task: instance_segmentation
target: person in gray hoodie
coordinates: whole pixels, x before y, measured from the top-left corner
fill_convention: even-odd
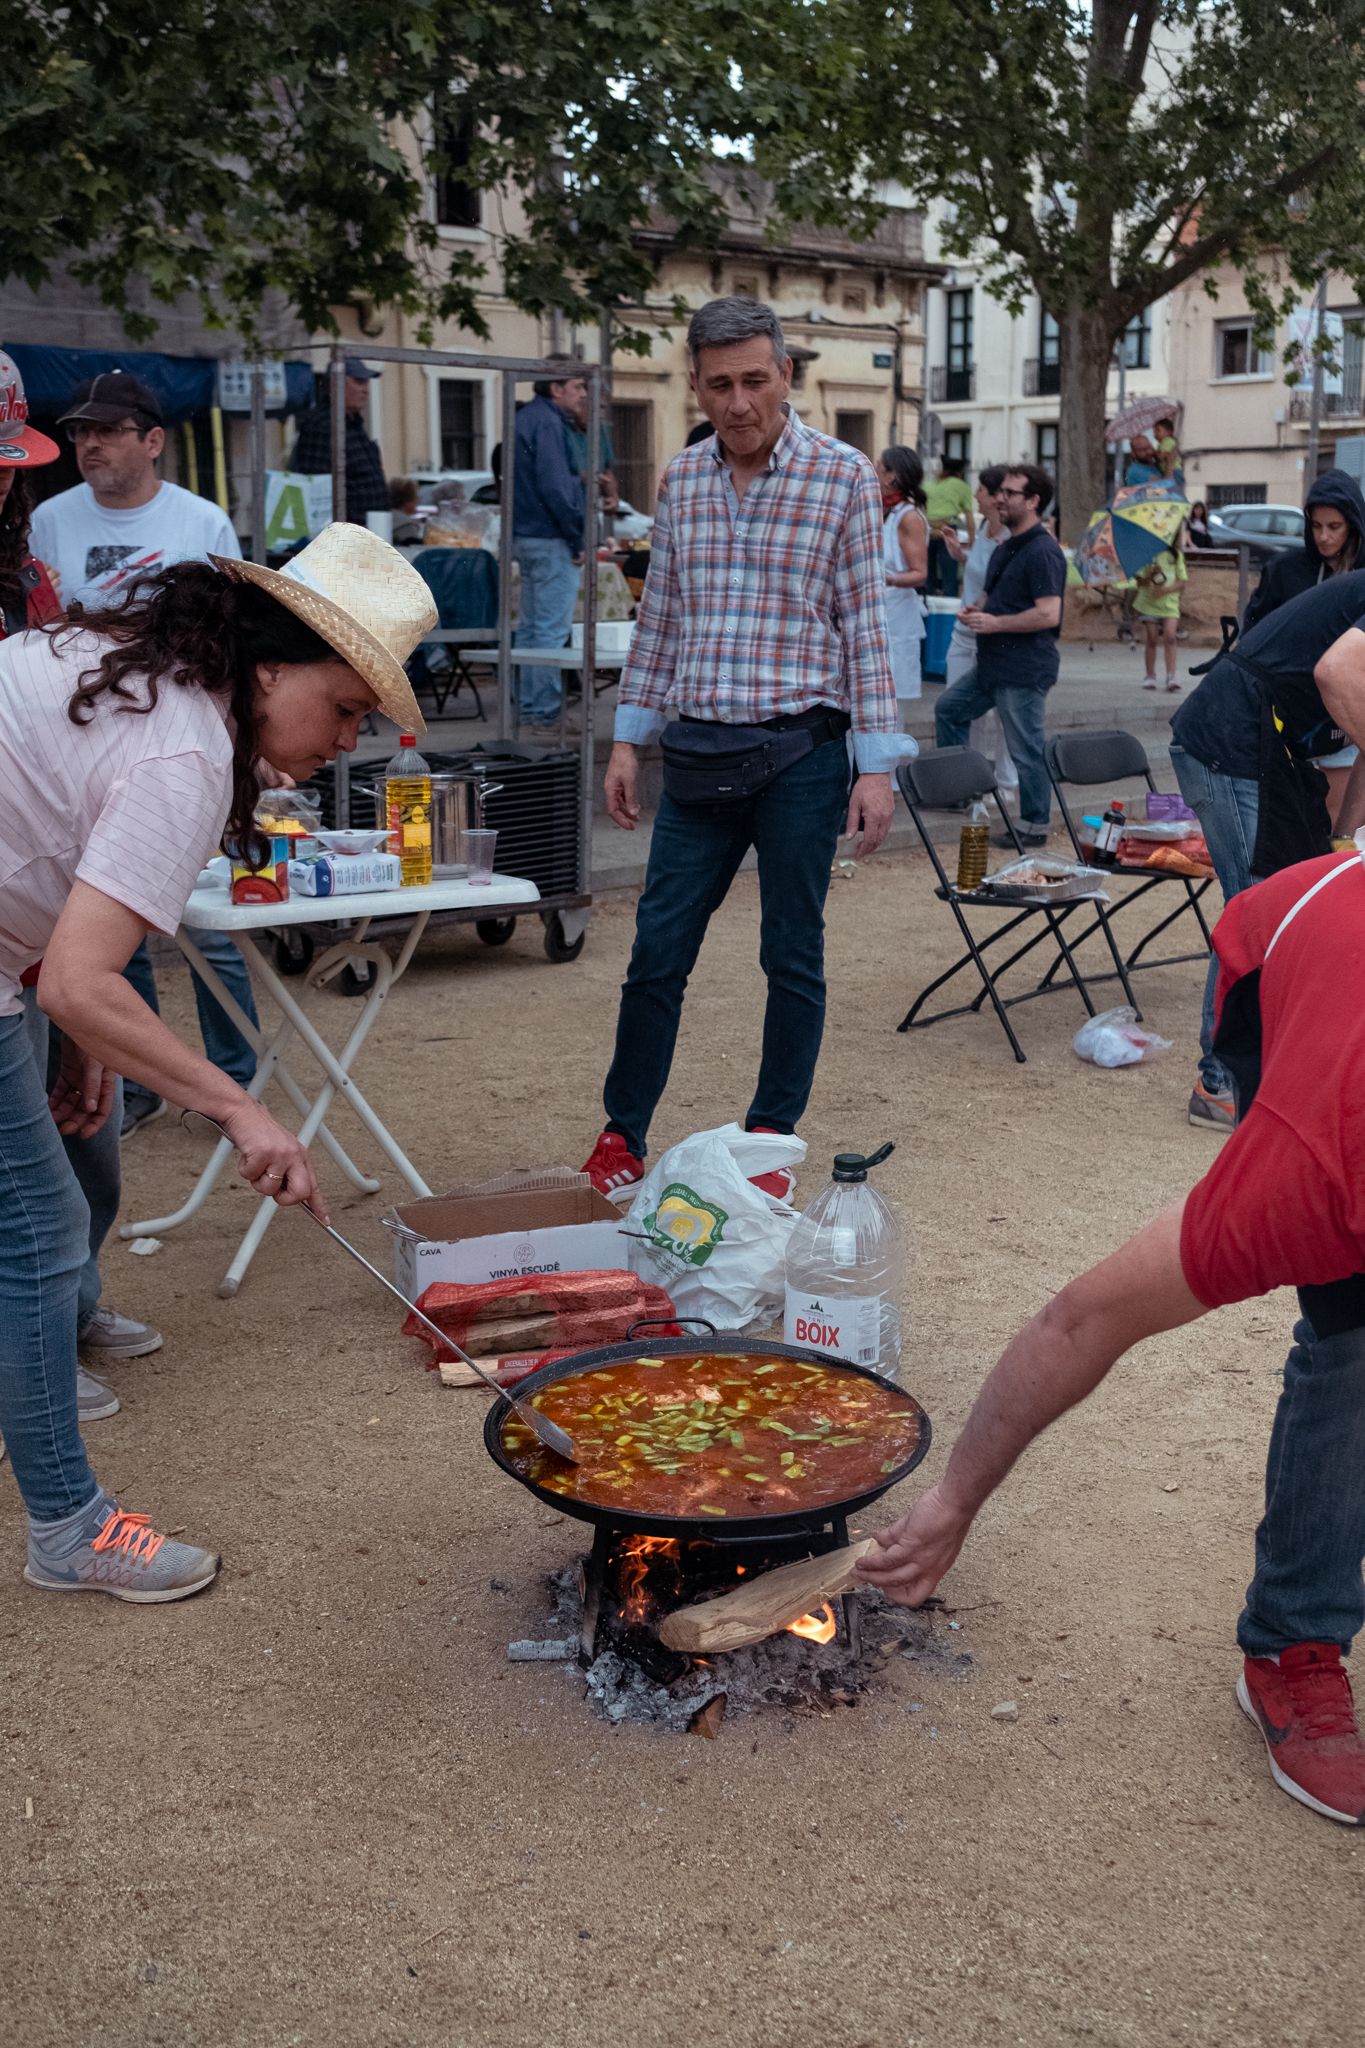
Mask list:
[[[1310,489],[1305,500],[1305,545],[1272,556],[1248,605],[1241,627],[1244,633],[1282,605],[1328,577],[1365,566],[1365,499],[1359,485],[1346,473],[1335,468],[1323,474]]]

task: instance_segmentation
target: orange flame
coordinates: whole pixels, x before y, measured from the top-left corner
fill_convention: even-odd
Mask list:
[[[630,1622],[639,1624],[647,1619],[651,1605],[647,1592],[651,1561],[665,1555],[676,1561],[680,1556],[680,1544],[674,1539],[638,1535],[627,1539],[617,1557],[617,1577],[622,1596],[621,1617]]]
[[[804,1615],[789,1625],[786,1631],[821,1644],[827,1643],[834,1638],[837,1630],[836,1618],[830,1603],[824,1603],[818,1611]]]

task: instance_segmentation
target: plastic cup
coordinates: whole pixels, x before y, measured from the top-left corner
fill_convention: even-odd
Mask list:
[[[470,886],[490,886],[493,876],[495,848],[498,835],[495,828],[467,828],[465,835],[468,865],[467,879]]]

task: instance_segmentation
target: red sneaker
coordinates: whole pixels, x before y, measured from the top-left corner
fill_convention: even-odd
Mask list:
[[[603,1131],[582,1170],[599,1192],[611,1196],[641,1181],[644,1176],[644,1162],[629,1151],[623,1137],[613,1131]]]
[[[1238,1704],[1263,1732],[1274,1781],[1292,1797],[1321,1814],[1347,1824],[1365,1825],[1365,1746],[1356,1721],[1350,1684],[1336,1643],[1310,1642],[1295,1645],[1282,1652],[1278,1663],[1266,1658],[1247,1658],[1237,1689]]]
[[[782,1201],[790,1201],[795,1189],[796,1181],[794,1170],[786,1167],[781,1167],[764,1174],[750,1176],[750,1183],[769,1196]],[[768,1127],[753,1127],[754,1134],[783,1135]]]

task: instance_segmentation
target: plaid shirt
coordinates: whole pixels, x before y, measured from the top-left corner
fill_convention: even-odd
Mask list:
[[[864,455],[807,427],[789,413],[766,468],[738,498],[717,437],[687,447],[670,462],[661,485],[648,574],[621,688],[613,736],[636,745],[652,739],[666,722],[665,710],[729,724],[750,724],[824,703],[851,712],[857,766],[864,772],[885,772],[918,749],[899,733],[884,615],[883,509],[875,475]]]
[[[379,445],[368,436],[358,415],[347,413],[345,438],[346,522],[364,526],[367,511],[388,511],[392,505]],[[332,474],[331,415],[330,404],[323,403],[300,416],[295,444],[290,459],[290,471],[306,475]]]

